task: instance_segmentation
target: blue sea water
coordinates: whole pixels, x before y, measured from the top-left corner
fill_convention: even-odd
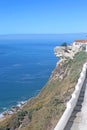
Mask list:
[[[1,36],[0,39],[0,112],[2,112],[11,107],[16,105],[18,102],[27,100],[28,99],[38,94],[39,92],[46,83],[48,80],[52,72],[56,65],[56,63],[58,60],[55,56],[53,51],[55,46],[59,45],[63,42],[68,42],[68,44],[72,43],[74,39],[83,39],[85,38],[85,34],[70,34],[64,35],[66,34],[62,35],[28,35],[23,37],[13,36]]]

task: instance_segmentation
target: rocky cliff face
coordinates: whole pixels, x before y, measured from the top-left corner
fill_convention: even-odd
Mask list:
[[[55,80],[59,78],[61,80],[69,73],[67,72],[68,70],[67,62],[70,58],[72,61],[76,53],[80,52],[82,49],[83,48],[78,48],[74,46],[58,46],[54,48],[54,52],[56,56],[57,57],[61,59],[57,62],[56,67],[53,73],[54,74],[52,74],[50,79],[52,80],[53,78]]]
[[[76,53],[82,50],[82,48],[79,48],[72,45],[73,46],[58,46],[54,48],[54,52],[57,58],[58,57],[61,59],[59,60],[64,60],[64,61],[70,58],[71,59],[73,59]]]

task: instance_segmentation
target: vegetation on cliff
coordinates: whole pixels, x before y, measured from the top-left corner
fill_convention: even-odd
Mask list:
[[[34,98],[27,102],[27,105],[24,106],[22,110],[13,115],[2,122],[0,124],[0,130],[53,130],[53,129],[56,125],[59,119],[64,111],[66,106],[66,102],[69,100],[76,84],[82,68],[84,62],[85,64],[87,57],[87,53],[84,51],[80,51],[75,55],[73,59],[67,59],[64,63],[60,62],[58,63],[51,76],[49,80],[40,93]]]

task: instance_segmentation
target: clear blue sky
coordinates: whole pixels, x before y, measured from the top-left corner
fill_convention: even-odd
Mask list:
[[[74,33],[87,32],[87,0],[0,0],[0,34],[26,34],[35,33],[33,34],[40,33],[53,33]]]

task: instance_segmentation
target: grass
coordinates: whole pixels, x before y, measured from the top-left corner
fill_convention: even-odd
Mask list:
[[[87,58],[87,53],[84,51],[82,51],[77,54],[76,55],[73,60],[69,60],[65,62],[61,70],[61,67],[60,69],[60,73],[62,70],[63,74],[66,70],[67,67],[67,73],[63,80],[59,80],[59,78],[58,77],[55,81],[54,79],[55,73],[53,77],[50,81],[49,81],[39,94],[35,98],[28,102],[28,104],[23,108],[23,112],[26,111],[26,113],[24,116],[24,113],[19,114],[19,117],[22,118],[22,122],[19,123],[23,124],[26,115],[27,117],[28,115],[29,121],[26,125],[21,127],[20,130],[53,130],[53,129],[61,116],[62,115],[64,111],[66,106],[66,102],[70,99],[71,95],[72,91],[73,92],[75,85],[76,84],[82,68],[83,64],[86,62]],[[1,126],[1,123],[0,126],[0,130],[4,130],[5,129],[7,125],[11,128],[13,124],[13,121],[17,120],[16,119],[17,115],[12,116],[7,122],[4,121]],[[59,68],[57,68],[53,71],[56,73],[58,73],[57,70]]]

